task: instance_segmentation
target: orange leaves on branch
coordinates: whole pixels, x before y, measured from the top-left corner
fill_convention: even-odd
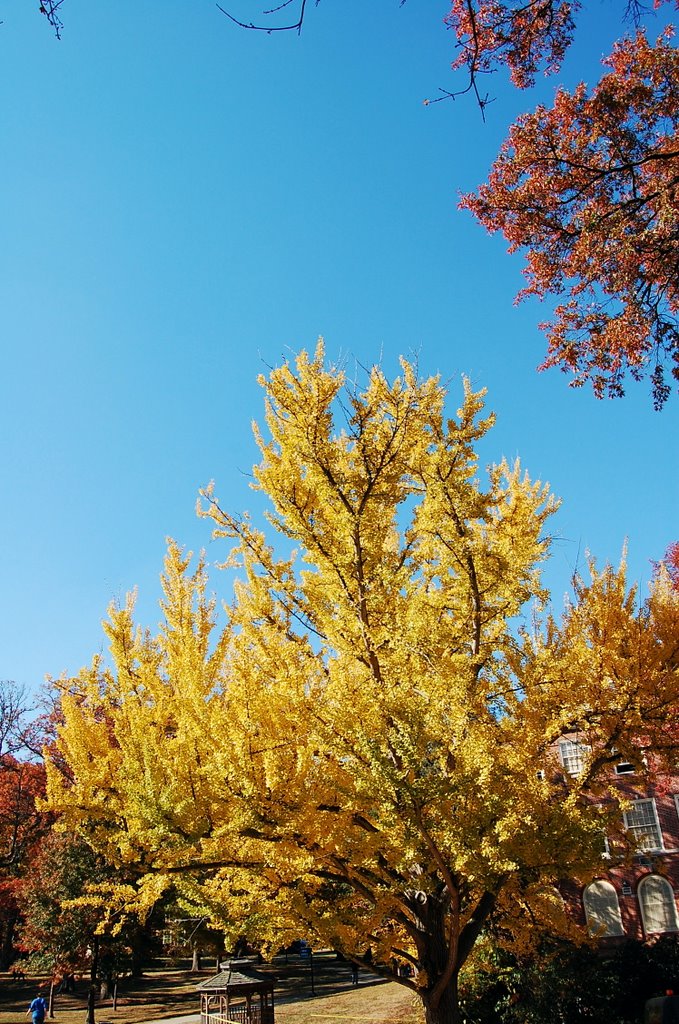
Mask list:
[[[45,774],[42,765],[20,760],[10,754],[0,757],[0,875],[4,869],[12,869],[22,861],[35,843],[41,838],[46,826],[45,815],[36,809],[36,800],[44,795]]]
[[[520,89],[532,87],[538,73],[550,74],[557,73],[574,36],[576,18],[582,6],[581,0],[453,0],[451,9],[444,20],[456,36],[458,54],[452,65],[454,70],[466,68],[470,78],[470,85],[462,93],[474,88],[482,108],[488,101],[479,96],[475,81],[478,75],[491,73],[505,65],[509,70],[512,83]],[[640,0],[628,0],[624,17],[638,24],[645,7]],[[673,0],[654,0],[656,9]]]
[[[501,231],[509,243],[509,251],[526,250],[526,287],[518,296],[564,296],[551,321],[544,324],[550,346],[542,368],[558,365],[573,376],[574,387],[590,381],[597,397],[622,395],[624,375],[651,379],[654,405],[659,409],[671,393],[664,372],[665,362],[672,361],[671,375],[679,381],[679,75],[679,51],[670,44],[668,32],[652,46],[642,32],[619,42],[604,63],[610,69],[590,94],[583,83],[572,92],[558,90],[553,107],[539,106],[534,113],[523,115],[511,129],[487,180],[476,193],[462,196],[461,206],[472,211],[489,232]]]
[[[580,0],[524,0],[518,3],[514,0],[455,0],[445,21],[456,33],[460,52],[453,64],[454,69],[467,68],[472,79],[478,74],[492,72],[498,64],[506,64],[510,70],[512,82],[520,89],[531,86],[540,67],[547,73],[557,71],[572,40],[574,25],[573,15],[581,8]]]

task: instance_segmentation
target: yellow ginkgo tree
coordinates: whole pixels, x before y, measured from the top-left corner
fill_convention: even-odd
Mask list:
[[[393,382],[375,367],[362,390],[347,385],[342,371],[326,367],[321,345],[265,379],[266,429],[255,433],[261,452],[254,485],[270,499],[270,535],[222,507],[211,486],[203,494],[199,509],[233,545],[228,561],[237,579],[225,626],[217,631],[204,568],[170,544],[164,574],[164,623],[155,637],[134,626],[132,602],[110,610],[110,663],[98,659],[76,679],[63,681],[60,759],[49,771],[50,805],[112,862],[136,867],[140,884],[118,892],[119,904],[149,906],[169,884],[234,937],[243,932],[273,947],[301,934],[412,988],[421,998],[428,1024],[458,1021],[457,977],[485,928],[519,945],[535,928],[564,929],[568,920],[556,887],[563,878],[587,879],[601,869],[602,829],[617,810],[608,792],[607,764],[623,756],[651,772],[657,761],[642,757],[645,748],[657,750],[661,768],[676,751],[677,679],[678,594],[661,573],[649,601],[639,607],[624,585],[624,570],[606,570],[579,584],[562,621],[539,618],[547,599],[539,574],[549,549],[548,522],[557,505],[547,488],[504,461],[483,472],[478,464],[477,445],[493,424],[483,416],[483,395],[465,385],[461,409],[449,418],[439,378],[421,380],[408,362]],[[579,776],[559,771],[554,744],[576,730],[589,750]]]

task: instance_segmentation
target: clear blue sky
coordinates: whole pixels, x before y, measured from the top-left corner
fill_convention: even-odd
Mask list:
[[[197,490],[214,477],[221,500],[235,511],[254,507],[246,476],[256,456],[249,423],[263,412],[256,375],[324,334],[329,356],[397,370],[398,354],[417,355],[422,374],[439,372],[451,382],[451,410],[456,409],[462,373],[486,388],[499,420],[483,449],[484,461],[519,455],[532,476],[547,480],[564,501],[555,523],[558,538],[547,576],[558,607],[587,548],[601,561],[618,559],[628,537],[630,573],[646,583],[652,561],[678,536],[677,405],[654,414],[646,385],[630,385],[625,400],[600,402],[568,388],[561,372],[535,373],[545,348],[537,326],[545,308],[513,305],[523,263],[456,208],[456,193],[482,181],[513,116],[554,92],[551,80],[530,96],[514,93],[497,77],[485,126],[471,100],[422,106],[440,86],[451,88],[452,37],[442,25],[447,5],[395,0],[326,0],[310,8],[303,36],[246,33],[229,24],[210,0],[65,0],[63,40],[57,43],[33,2],[0,0],[0,224],[0,309],[2,340],[0,482],[0,676],[36,688],[46,674],[75,673],[102,645],[101,619],[110,600],[138,585],[140,619],[154,628],[158,620],[158,580],[167,534],[216,562],[226,554],[194,512]],[[598,60],[618,30],[619,0],[593,1],[560,81],[598,78]],[[228,600],[228,580],[214,571],[214,589]],[[253,5],[240,1],[236,13],[252,13]]]

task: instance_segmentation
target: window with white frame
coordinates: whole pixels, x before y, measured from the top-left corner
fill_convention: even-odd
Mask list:
[[[656,808],[654,799],[641,799],[633,802],[629,810],[624,813],[624,824],[637,849],[643,851],[663,850],[662,835],[657,816]]]
[[[670,883],[664,878],[658,875],[648,875],[640,882],[637,893],[644,927],[646,934],[653,934],[679,931],[679,922],[674,894]]]
[[[591,747],[576,740],[563,739],[559,743],[559,755],[561,763],[565,771],[569,774],[575,776],[579,775],[583,770],[587,757],[591,751]]]
[[[622,922],[618,897],[614,886],[609,882],[602,880],[596,880],[586,887],[583,893],[583,904],[589,933],[595,937],[621,936],[625,934]]]

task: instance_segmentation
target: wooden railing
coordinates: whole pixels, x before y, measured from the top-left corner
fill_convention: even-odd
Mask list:
[[[246,1005],[230,1006],[226,1012],[201,1014],[201,1024],[274,1024],[274,1014],[273,1007],[261,1007],[253,1002],[249,1015]]]

